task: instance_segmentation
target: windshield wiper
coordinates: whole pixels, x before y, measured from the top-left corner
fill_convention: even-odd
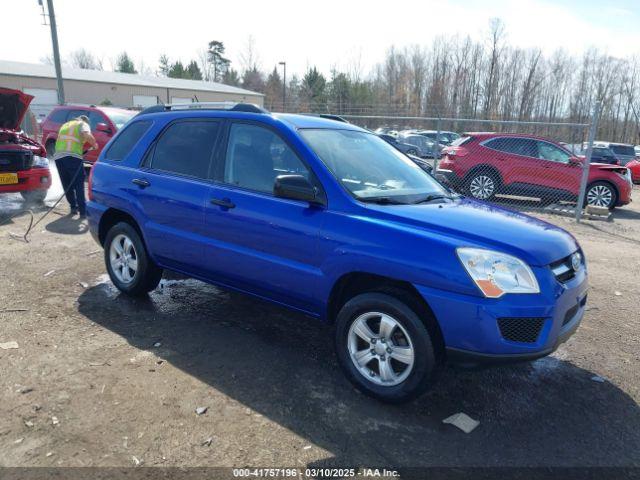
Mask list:
[[[360,201],[368,203],[373,203],[381,205],[406,205],[407,203],[396,200],[390,197],[384,196],[379,196],[375,197],[369,197],[359,198]]]
[[[414,202],[413,203],[413,204],[417,204],[428,203],[435,200],[444,199],[448,199],[453,198],[449,195],[439,194],[432,194],[425,197]]]

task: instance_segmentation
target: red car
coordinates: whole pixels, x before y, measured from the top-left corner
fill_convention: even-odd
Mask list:
[[[439,164],[436,175],[442,182],[450,184],[454,188],[480,200],[490,200],[497,194],[505,194],[539,198],[546,203],[562,200],[576,201],[582,176],[584,158],[575,156],[569,151],[557,143],[541,137],[515,134],[481,133],[468,133],[443,150],[443,158]],[[592,163],[589,172],[585,203],[610,209],[627,204],[631,201],[632,184],[629,171],[626,167],[606,164]]]
[[[632,178],[633,183],[640,184],[640,159],[637,159],[627,163],[626,167],[630,170]]]
[[[26,201],[40,202],[44,200],[51,183],[51,176],[45,150],[43,146],[23,133],[20,126],[33,97],[18,90],[0,88],[0,193],[20,193]]]
[[[58,132],[61,126],[68,121],[81,115],[85,115],[89,118],[91,130],[98,144],[99,149],[89,151],[84,157],[87,162],[94,163],[97,159],[102,149],[122,126],[138,112],[118,108],[95,106],[65,105],[54,108],[42,123],[42,138],[49,157],[53,156]]]

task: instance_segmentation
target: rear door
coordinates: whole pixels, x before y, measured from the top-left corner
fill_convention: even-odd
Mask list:
[[[226,141],[221,153],[215,175],[216,184],[211,187],[206,208],[206,231],[208,239],[203,258],[208,266],[212,280],[312,313],[317,312],[319,307],[312,294],[320,273],[317,254],[317,244],[320,230],[326,211],[305,202],[278,198],[272,194],[276,176],[284,174],[296,174],[304,176],[321,188],[314,176],[291,145],[282,138],[278,132],[264,125],[239,121],[230,123]]]
[[[142,167],[132,179],[131,191],[143,213],[145,236],[150,250],[158,262],[164,266],[197,276],[202,276],[203,257],[204,213],[210,194],[211,183],[208,179],[212,158],[221,129],[221,122],[214,119],[175,120],[164,129],[145,156]]]

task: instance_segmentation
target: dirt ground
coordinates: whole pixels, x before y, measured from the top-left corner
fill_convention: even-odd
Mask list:
[[[340,372],[333,352],[329,328],[304,317],[251,298],[225,292],[194,280],[167,280],[146,300],[133,300],[119,294],[106,277],[102,254],[78,218],[66,216],[69,207],[64,202],[34,230],[29,244],[11,239],[8,234],[24,231],[29,220],[26,213],[0,228],[0,342],[17,341],[19,349],[0,350],[0,466],[327,466],[640,466],[640,281],[640,189],[636,188],[634,205],[617,210],[613,222],[586,222],[578,226],[571,218],[545,216],[573,233],[580,240],[588,258],[591,284],[587,314],[578,332],[552,356],[532,363],[476,371],[447,367],[428,394],[405,406],[387,406],[356,393]],[[480,426],[468,435],[441,420],[460,411],[480,421]],[[14,211],[0,203],[0,218]],[[197,407],[208,408],[202,416],[195,413]]]

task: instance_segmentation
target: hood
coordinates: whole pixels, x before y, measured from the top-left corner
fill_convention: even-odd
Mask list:
[[[29,105],[34,97],[17,90],[4,88],[0,88],[0,128],[15,130],[19,130],[22,121],[27,111]]]
[[[404,205],[396,206],[371,204],[368,207],[377,211],[388,220],[422,230],[428,234],[434,233],[455,238],[457,245],[492,249],[515,256],[534,266],[545,266],[569,255],[576,251],[579,247],[575,239],[565,230],[548,223],[523,214],[469,199],[463,198],[444,203],[435,203],[420,205]]]

